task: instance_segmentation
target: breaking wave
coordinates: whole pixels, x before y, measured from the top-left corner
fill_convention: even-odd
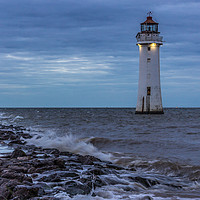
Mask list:
[[[129,168],[143,169],[143,170],[151,172],[163,174],[167,176],[175,176],[179,177],[186,178],[192,181],[200,181],[200,166],[194,166],[183,164],[181,164],[177,162],[173,162],[169,160],[160,160],[148,161],[134,160],[129,166]]]
[[[71,134],[67,134],[64,136],[59,136],[53,131],[48,131],[42,134],[41,135],[41,131],[39,134],[35,134],[32,139],[26,139],[27,144],[31,144],[45,148],[55,148],[63,152],[65,151],[83,155],[91,155],[96,157],[102,160],[106,160],[108,161],[112,160],[112,158],[111,154],[100,152],[96,147],[89,143],[88,143],[81,138],[76,137],[76,136]]]

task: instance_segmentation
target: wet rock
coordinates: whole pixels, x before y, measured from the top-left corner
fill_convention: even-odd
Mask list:
[[[181,189],[183,187],[181,185],[169,184],[164,184],[166,185],[174,188]]]
[[[38,183],[34,185],[35,187],[42,188],[44,190],[51,190],[51,188],[47,183],[41,182],[42,183]]]
[[[4,161],[0,159],[0,166],[2,166],[4,162],[2,162]]]
[[[153,200],[153,198],[149,196],[145,196],[141,198],[139,199],[141,200]]]
[[[79,194],[80,195],[85,195],[90,193],[92,188],[91,188],[86,185],[73,181],[68,181],[65,185],[65,190],[70,196],[74,196]]]
[[[9,141],[9,145],[16,144],[25,144],[25,142],[23,142],[20,140],[16,140],[16,137],[14,141],[13,139],[10,143]]]
[[[33,164],[34,167],[36,168],[40,168],[45,167],[43,168],[47,167],[46,168],[50,166],[54,165],[54,164],[53,160],[49,159],[45,159],[47,160],[35,160]]]
[[[31,167],[28,169],[28,173],[31,174],[35,173],[36,172],[36,168],[35,167]]]
[[[65,173],[61,176],[68,177],[72,177],[76,178],[80,176],[76,173],[74,172],[67,172]]]
[[[118,170],[124,170],[124,168],[120,166],[109,163],[105,165],[107,166],[107,168]]]
[[[20,161],[27,161],[31,158],[29,156],[25,156],[23,157],[17,157],[17,160]]]
[[[135,173],[136,169],[135,167],[129,167],[128,170],[130,171],[134,171]]]
[[[25,139],[29,139],[33,137],[31,135],[26,133],[22,133],[21,136]]]
[[[66,156],[70,157],[74,155],[73,154],[69,152],[61,152],[60,155]]]
[[[40,179],[39,180],[39,181],[50,182],[61,182],[62,181],[60,176],[56,174],[52,174],[48,176],[44,176]]]
[[[97,175],[104,175],[109,173],[105,171],[107,170],[105,170],[100,168],[91,168],[93,169],[89,169],[86,173],[86,174]]]
[[[43,148],[44,152],[51,154],[58,155],[60,155],[60,151],[57,149],[50,149],[46,148],[48,149],[44,149]]]
[[[11,155],[11,158],[14,158],[26,156],[26,155],[24,151],[18,148],[14,150]]]
[[[22,182],[26,182],[33,183],[33,181],[31,177],[26,175],[25,174],[24,181]]]
[[[3,173],[1,176],[2,178],[6,178],[10,180],[10,179],[14,179],[20,182],[22,182],[24,180],[25,176],[23,173],[9,172],[5,172],[7,173]]]
[[[15,141],[16,141],[16,145],[18,142],[20,144],[21,141],[19,139],[19,135],[10,135],[9,138],[9,140],[13,140],[10,142]]]
[[[128,177],[130,178],[136,182],[139,182],[140,183],[147,188],[151,187],[155,185],[160,184],[157,180],[153,180],[145,178],[139,177]]]
[[[10,169],[16,172],[21,173],[27,173],[28,169],[25,167],[19,166],[13,165],[15,166],[12,165],[8,167]]]
[[[29,198],[38,196],[38,194],[39,188],[30,186],[17,186],[13,191],[11,198],[13,198],[13,200],[16,200],[29,199]]]
[[[93,156],[88,155],[84,156],[80,155],[79,154],[78,161],[85,165],[93,165],[95,161],[96,162],[101,162],[101,160]]]
[[[0,131],[1,137],[0,135],[0,140],[7,140],[11,137],[8,135],[3,133],[3,135]]]
[[[117,180],[113,178],[105,177],[104,180],[105,181],[107,185],[114,185],[119,184],[119,180],[118,182]]]
[[[105,181],[104,181],[98,176],[91,176],[86,178],[85,176],[83,179],[83,176],[80,180],[80,182],[86,185],[90,188],[96,189],[94,188],[99,187],[101,187],[107,185]]]
[[[44,197],[40,198],[40,200],[60,200],[60,198],[52,197]],[[36,198],[35,200],[37,200]]]
[[[0,184],[0,199],[10,199],[13,193],[14,188],[20,183],[15,180],[13,180],[1,179]]]
[[[55,160],[54,158],[54,164],[58,166],[60,168],[65,168],[65,161],[64,160],[60,158],[56,158]]]

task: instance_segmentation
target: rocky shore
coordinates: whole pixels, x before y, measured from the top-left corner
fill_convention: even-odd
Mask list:
[[[22,127],[0,125],[0,141],[1,145],[10,146],[13,150],[9,153],[1,154],[0,159],[0,199],[24,200],[29,199],[35,200],[37,199],[50,200],[63,199],[62,194],[72,198],[77,195],[103,196],[99,189],[108,185],[120,185],[123,191],[132,192],[136,193],[142,189],[143,190],[153,187],[160,184],[170,185],[168,184],[162,183],[155,179],[142,176],[139,176],[134,168],[126,169],[110,162],[102,161],[97,158],[88,155],[84,156],[67,152],[61,152],[56,149],[45,149],[31,145],[27,145],[25,140],[32,137],[29,133],[29,131]],[[152,199],[153,198],[147,195],[140,198],[144,200]],[[173,184],[169,186],[178,189],[182,187],[182,186]]]

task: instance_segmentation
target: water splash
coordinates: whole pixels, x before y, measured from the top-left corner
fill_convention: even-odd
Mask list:
[[[112,156],[111,155],[111,154],[104,153],[98,150],[96,147],[89,143],[88,143],[81,139],[83,138],[79,138],[76,136],[71,134],[67,134],[63,136],[57,136],[59,135],[55,132],[51,130],[50,130],[43,133],[36,134],[36,132],[32,139],[26,139],[26,140],[28,144],[32,144],[38,146],[40,146],[44,148],[55,148],[61,151],[65,151],[79,154],[84,155],[91,155],[96,157],[102,160],[105,160],[110,161]]]

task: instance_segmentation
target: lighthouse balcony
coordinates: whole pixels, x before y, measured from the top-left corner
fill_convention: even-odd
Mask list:
[[[155,43],[162,44],[163,40],[163,37],[158,35],[159,34],[144,34],[138,33],[136,37],[137,41],[138,44],[153,43]]]

